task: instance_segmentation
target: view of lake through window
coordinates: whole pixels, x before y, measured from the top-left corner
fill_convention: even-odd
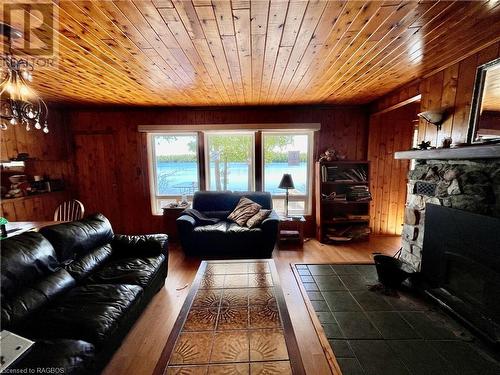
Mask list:
[[[154,136],[154,140],[156,165],[156,181],[157,195],[164,196],[174,196],[191,195],[199,189],[197,151],[198,143],[196,134],[190,135],[160,135]]]
[[[205,168],[207,190],[218,191],[255,191],[255,170],[254,161],[255,137],[253,132],[236,132],[234,133],[205,133],[206,141],[204,147],[206,166],[198,166],[198,135],[194,133],[188,134],[173,134],[153,135],[152,141],[155,169],[156,197],[171,197],[192,196],[199,188],[199,168]],[[276,209],[280,210],[283,205],[285,190],[278,188],[279,184],[284,173],[292,174],[295,188],[289,190],[290,198],[289,208],[293,212],[306,212],[308,207],[309,171],[309,152],[310,134],[306,133],[267,132],[262,134],[262,148],[263,166],[262,170],[263,190],[272,193]]]

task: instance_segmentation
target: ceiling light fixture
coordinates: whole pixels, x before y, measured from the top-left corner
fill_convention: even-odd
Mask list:
[[[0,129],[7,130],[9,126],[24,125],[28,132],[33,126],[36,129],[42,129],[42,124],[44,134],[49,132],[47,120],[48,114],[48,109],[46,104],[36,92],[27,83],[32,81],[32,77],[33,65],[26,60],[14,57],[10,49],[8,55],[2,55],[2,68],[0,90]],[[1,33],[11,49],[11,39],[22,37],[22,33],[6,24],[0,24]]]

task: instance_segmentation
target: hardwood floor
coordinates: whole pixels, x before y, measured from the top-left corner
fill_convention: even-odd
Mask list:
[[[103,375],[119,375],[123,374],[144,375],[152,373],[158,359],[189,290],[190,284],[193,280],[202,259],[185,257],[182,251],[176,246],[171,246],[169,258],[169,271],[165,286],[154,298],[130,332],[103,372]],[[304,263],[365,262],[371,260],[371,253],[376,251],[392,255],[400,248],[400,236],[372,236],[369,241],[339,246],[324,245],[312,239],[305,243],[303,251],[287,250],[275,250],[273,256],[278,272],[306,372],[313,375],[330,374],[329,367],[311,321],[290,267],[290,263]]]

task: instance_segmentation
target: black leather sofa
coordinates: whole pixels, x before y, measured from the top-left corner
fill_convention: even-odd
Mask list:
[[[221,192],[201,191],[195,193],[193,199],[193,208],[209,217],[221,219],[217,224],[199,226],[193,217],[183,214],[176,220],[181,244],[185,253],[189,255],[208,255],[238,257],[265,258],[271,257],[277,238],[279,219],[277,213],[273,210],[268,218],[263,221],[259,227],[253,228],[242,227],[235,223],[227,220],[228,215],[234,210],[241,197],[246,197],[261,205],[263,209],[272,209],[272,199],[270,193],[262,192]]]
[[[39,233],[27,232],[1,241],[1,320],[2,328],[35,341],[35,345],[8,370],[12,373],[30,373],[28,369],[55,369],[60,374],[97,374],[102,370],[129,330],[153,296],[163,287],[167,273],[168,257],[166,235],[151,235],[133,236],[115,235],[108,220],[102,215],[98,214],[89,218],[78,221],[60,224],[44,228]]]

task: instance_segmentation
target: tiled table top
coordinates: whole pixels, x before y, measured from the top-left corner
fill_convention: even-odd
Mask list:
[[[233,375],[268,374],[304,374],[303,369],[289,317],[274,264],[272,260],[243,260],[241,261],[205,261],[201,264],[193,285],[165,347],[162,357],[165,361],[160,360],[155,373],[188,375],[189,374],[229,374]]]
[[[368,290],[369,286],[379,283],[374,265],[295,264],[295,274],[317,317],[323,332],[335,356],[343,375],[424,375],[429,374],[444,375],[471,374],[469,375],[500,374],[500,363],[470,332],[426,301],[408,293],[400,293],[399,297],[387,296]]]

